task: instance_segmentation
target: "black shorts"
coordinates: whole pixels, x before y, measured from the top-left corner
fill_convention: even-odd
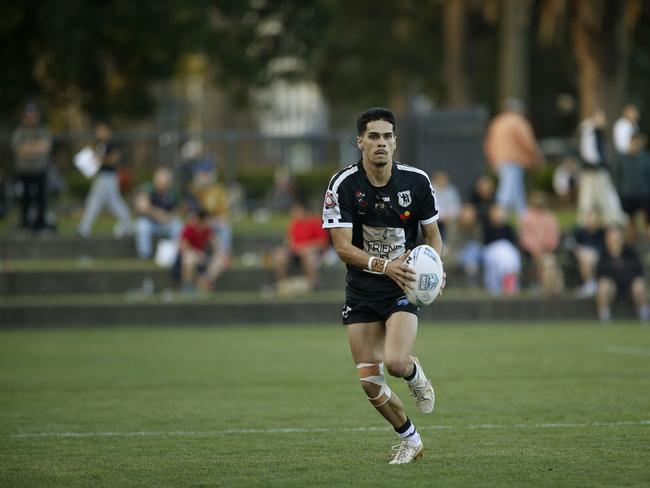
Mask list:
[[[630,279],[619,279],[613,280],[616,286],[616,299],[623,300],[631,296],[631,287],[632,283],[636,277]]]
[[[631,216],[639,211],[647,211],[648,202],[644,198],[626,197],[621,197],[621,204],[624,211],[627,215]]]
[[[381,321],[386,321],[394,312],[408,312],[418,316],[418,307],[410,303],[405,295],[389,299],[370,301],[347,297],[341,313],[343,326],[356,323],[365,323]]]

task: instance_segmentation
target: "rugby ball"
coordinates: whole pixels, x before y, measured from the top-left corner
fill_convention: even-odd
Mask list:
[[[407,259],[405,260],[405,264],[415,271],[416,275],[414,288],[410,289],[406,294],[407,299],[413,304],[417,306],[423,306],[431,304],[438,296],[442,287],[443,281],[443,271],[442,262],[437,252],[431,247],[427,245],[421,245],[414,248]]]

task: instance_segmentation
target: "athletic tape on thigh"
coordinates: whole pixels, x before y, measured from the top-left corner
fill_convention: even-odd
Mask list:
[[[375,398],[368,397],[368,400],[377,408],[385,403],[390,399],[392,392],[385,382],[384,371],[384,367],[383,363],[358,363],[357,365],[360,381],[367,382],[380,386],[379,394]]]

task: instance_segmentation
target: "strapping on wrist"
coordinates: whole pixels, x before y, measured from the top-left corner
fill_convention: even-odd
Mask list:
[[[389,260],[375,257],[371,256],[368,261],[368,270],[372,272],[381,274],[385,274],[386,269],[389,262]]]

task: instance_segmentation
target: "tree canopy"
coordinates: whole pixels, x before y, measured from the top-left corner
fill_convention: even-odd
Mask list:
[[[504,69],[498,61],[508,49],[498,27],[508,16],[503,11],[519,4],[494,0],[379,0],[372,2],[345,2],[341,0],[183,0],[153,1],[106,0],[98,2],[37,0],[4,1],[0,29],[3,68],[0,113],[5,121],[15,114],[26,98],[35,97],[54,110],[73,105],[95,117],[110,115],[134,118],[152,113],[151,82],[169,79],[179,74],[185,56],[198,53],[206,58],[211,81],[226,90],[233,102],[246,103],[252,88],[266,85],[278,77],[293,79],[304,78],[317,82],[333,108],[384,103],[405,110],[412,95],[426,95],[438,105],[481,103],[496,107]],[[601,56],[604,68],[612,56],[612,45],[600,55],[597,46],[586,55],[578,49],[580,37],[570,34],[589,11],[579,2],[565,0],[525,0],[529,8],[519,10],[529,15],[523,34],[526,46],[517,53],[534,115],[552,130],[555,98],[563,93],[585,101],[578,75],[589,56]],[[625,94],[643,104],[646,98],[645,81],[650,73],[650,15],[638,0],[625,0],[626,9],[614,9],[623,21],[631,10],[637,14],[636,28],[629,30],[629,76],[625,76]],[[603,25],[616,0],[588,0],[600,27],[610,34],[630,24]],[[459,42],[465,49],[443,49]]]

